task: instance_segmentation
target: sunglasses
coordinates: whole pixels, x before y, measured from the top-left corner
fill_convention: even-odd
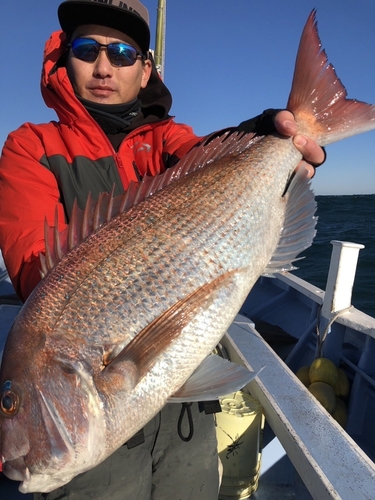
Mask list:
[[[117,67],[130,66],[134,65],[138,57],[145,59],[144,55],[138,51],[132,46],[123,42],[118,42],[107,44],[101,44],[95,40],[90,38],[76,38],[68,45],[72,50],[75,57],[86,62],[95,62],[101,50],[105,49],[108,58],[111,64]]]

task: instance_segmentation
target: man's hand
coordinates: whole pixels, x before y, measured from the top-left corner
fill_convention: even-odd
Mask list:
[[[297,133],[297,126],[293,114],[286,110],[282,110],[275,116],[274,123],[276,130],[282,135],[292,137],[295,147],[299,150],[303,157],[303,159],[300,163],[297,168],[299,168],[303,165],[307,168],[308,174],[311,179],[314,176],[316,167],[322,164],[325,160],[326,155],[325,152],[315,141],[308,137]]]

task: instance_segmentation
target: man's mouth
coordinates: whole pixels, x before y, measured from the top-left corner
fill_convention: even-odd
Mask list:
[[[99,96],[97,97],[104,96],[108,96],[113,94],[114,90],[114,89],[108,86],[95,86],[97,87],[93,87],[89,88],[89,91],[95,96]]]

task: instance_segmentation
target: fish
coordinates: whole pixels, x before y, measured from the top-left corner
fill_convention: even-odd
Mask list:
[[[13,323],[5,346],[0,374],[0,442],[3,471],[9,478],[20,481],[20,492],[48,492],[68,482],[75,476],[96,466],[133,436],[168,403],[218,398],[232,387],[244,385],[255,375],[211,353],[224,335],[259,276],[292,269],[299,253],[310,246],[315,234],[316,204],[306,170],[297,167],[301,158],[291,139],[276,134],[260,137],[253,134],[231,130],[205,138],[172,168],[160,176],[132,185],[122,198],[104,194],[96,201],[88,200],[84,212],[75,207],[67,232],[57,233],[58,220],[52,227],[46,226],[46,249],[41,265],[44,277],[27,300]],[[317,28],[316,13],[314,9],[309,16],[301,37],[287,109],[293,112],[300,132],[309,135],[322,146],[375,128],[375,106],[350,99],[321,45]]]

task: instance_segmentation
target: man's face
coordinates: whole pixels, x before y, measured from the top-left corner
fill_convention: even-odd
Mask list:
[[[90,101],[105,104],[118,104],[130,102],[136,98],[141,88],[145,88],[151,73],[151,64],[149,60],[143,61],[139,57],[134,65],[121,67],[112,66],[108,58],[105,50],[101,50],[95,62],[86,62],[76,58],[70,49],[67,66],[68,74],[75,92],[81,97]],[[96,25],[83,25],[75,29],[72,40],[78,37],[92,38],[101,44],[108,44],[118,42],[126,42],[139,50],[137,44],[129,37],[121,32],[114,29]]]

